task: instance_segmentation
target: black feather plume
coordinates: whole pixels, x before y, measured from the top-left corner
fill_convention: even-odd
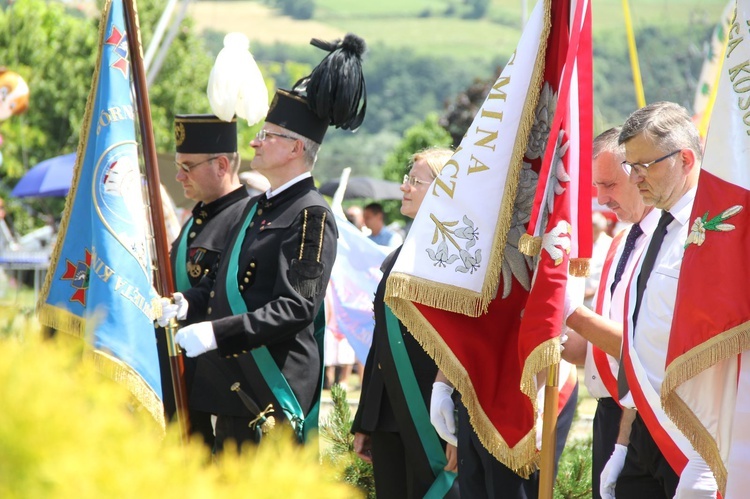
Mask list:
[[[294,90],[306,92],[308,104],[311,110],[322,119],[339,128],[355,130],[362,124],[366,110],[366,89],[364,76],[362,70],[361,59],[366,49],[365,40],[351,33],[345,36],[343,40],[328,42],[317,39],[311,40],[311,44],[330,53],[314,69],[310,75],[296,84]]]

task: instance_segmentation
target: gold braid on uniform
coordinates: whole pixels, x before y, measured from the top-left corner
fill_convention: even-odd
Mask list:
[[[292,260],[289,272],[289,281],[293,288],[302,296],[306,298],[311,298],[323,292],[327,283],[322,281],[324,266],[320,261],[323,245],[327,212],[324,207],[308,207],[303,212],[303,219],[298,259]]]

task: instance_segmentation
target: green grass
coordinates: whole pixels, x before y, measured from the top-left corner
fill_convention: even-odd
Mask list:
[[[505,60],[516,47],[520,37],[520,31],[516,28],[496,24],[486,20],[469,20],[433,17],[419,20],[398,18],[376,23],[369,19],[332,20],[330,24],[343,30],[354,32],[366,39],[370,45],[383,44],[392,48],[405,47],[421,55],[438,55],[459,58],[467,58],[487,61],[501,57]]]
[[[346,31],[356,32],[373,44],[381,43],[391,47],[407,47],[421,54],[439,54],[486,60],[507,56],[516,47],[521,33],[521,2],[517,0],[494,0],[486,17],[480,20],[469,20],[442,16],[449,5],[460,6],[461,2],[444,0],[438,2],[423,0],[380,0],[376,2],[353,2],[349,0],[316,0],[315,21]],[[714,24],[718,22],[727,0],[629,0],[633,26],[636,31],[647,26]],[[595,37],[614,37],[626,43],[625,22],[621,0],[594,0],[592,4],[593,30]],[[536,2],[527,0],[527,15],[531,13]],[[432,14],[428,17],[419,16],[426,11]]]

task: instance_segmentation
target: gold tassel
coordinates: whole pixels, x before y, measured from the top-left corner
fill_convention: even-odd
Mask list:
[[[518,247],[519,251],[523,254],[529,256],[537,256],[541,251],[542,242],[542,238],[537,236],[532,236],[528,234],[523,234],[519,240]]]
[[[576,277],[588,277],[590,272],[590,258],[572,258],[569,262],[569,275]]]

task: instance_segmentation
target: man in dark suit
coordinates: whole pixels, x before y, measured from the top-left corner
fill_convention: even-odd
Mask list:
[[[187,310],[178,307],[176,315],[193,323],[177,332],[176,340],[191,358],[216,350],[220,354],[199,365],[194,384],[191,406],[216,415],[216,449],[221,450],[228,439],[237,442],[260,441],[262,434],[257,424],[270,417],[290,423],[300,441],[305,441],[310,431],[317,427],[317,411],[322,381],[322,324],[315,319],[322,315],[324,295],[336,254],[337,229],[330,208],[315,188],[312,173],[319,147],[330,123],[345,128],[357,128],[364,117],[364,104],[360,110],[359,100],[364,97],[364,80],[358,77],[364,41],[348,34],[344,41],[317,45],[331,52],[309,77],[302,80],[290,91],[278,90],[267,115],[265,124],[251,144],[256,153],[251,166],[267,178],[271,186],[267,193],[251,199],[231,237],[215,276],[206,275],[198,286],[184,293]],[[320,87],[320,80],[345,76],[340,85],[361,85],[350,92],[327,94],[336,85]],[[238,382],[241,393],[233,393],[232,386]],[[353,100],[342,101],[342,95],[354,96]]]
[[[197,202],[190,217],[173,243],[170,256],[174,286],[180,301],[181,294],[199,283],[202,277],[211,271],[218,262],[229,240],[231,226],[237,221],[245,208],[249,197],[238,176],[240,157],[237,151],[237,134],[236,119],[226,122],[213,115],[176,115],[174,124],[176,152],[175,158],[176,180],[182,184],[185,197]],[[164,403],[167,420],[171,419],[176,411],[164,329],[157,329],[157,345],[159,350]],[[208,446],[213,447],[213,430],[209,414],[201,411],[190,410],[190,421],[193,432],[200,433]],[[190,391],[196,367],[196,359],[187,359],[185,363],[186,371],[186,382]]]

